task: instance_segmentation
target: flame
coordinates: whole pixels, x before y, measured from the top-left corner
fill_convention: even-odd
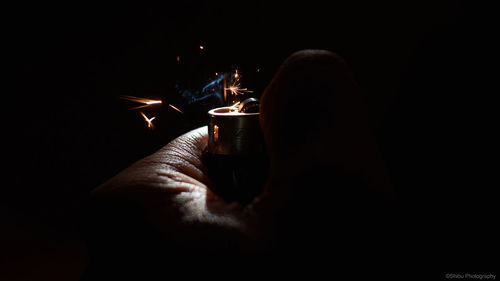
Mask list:
[[[147,122],[148,128],[153,129],[154,129],[154,126],[152,122],[156,117],[148,118],[141,110],[140,113],[146,122]]]
[[[143,98],[136,97],[132,96],[122,95],[121,98],[127,100],[138,103],[142,104],[142,105],[135,107],[129,109],[129,110],[133,110],[147,107],[158,104],[160,104],[163,102],[160,100],[155,100]]]

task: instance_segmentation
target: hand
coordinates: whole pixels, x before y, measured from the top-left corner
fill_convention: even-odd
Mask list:
[[[96,235],[102,242],[98,248],[107,247],[115,240],[126,241],[127,248],[136,245],[143,255],[164,251],[173,257],[177,255],[198,260],[216,253],[227,262],[236,257],[251,257],[254,253],[260,256],[264,253],[290,259],[305,258],[296,253],[312,253],[316,250],[346,244],[338,237],[351,238],[364,235],[363,231],[375,222],[367,217],[376,218],[393,198],[386,171],[366,119],[366,110],[351,73],[342,59],[330,52],[309,50],[295,53],[285,61],[263,94],[261,100],[261,124],[270,160],[270,176],[264,192],[246,207],[236,203],[227,203],[211,191],[212,182],[207,176],[203,158],[207,145],[207,128],[203,127],[181,136],[154,154],[139,161],[93,191],[94,200],[100,207],[94,209],[95,217],[106,222],[99,226],[107,228],[103,233],[114,233],[107,239]],[[119,252],[121,242],[106,255]],[[373,230],[368,236],[375,237]],[[128,238],[119,240],[122,235]]]
[[[253,207],[256,203],[244,206],[236,202],[228,203],[212,192],[210,188],[213,184],[206,174],[206,168],[203,162],[203,156],[207,148],[207,127],[201,127],[177,138],[155,153],[137,162],[93,191],[93,197],[99,200],[129,200],[139,205],[148,218],[159,231],[163,231],[173,240],[192,247],[196,244],[202,243],[210,247],[218,247],[216,240],[246,242],[254,234],[258,233],[254,219]],[[246,247],[245,243],[236,245]]]

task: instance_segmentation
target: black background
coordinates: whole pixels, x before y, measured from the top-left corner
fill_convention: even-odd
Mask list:
[[[149,130],[137,111],[126,110],[132,105],[118,98],[121,94],[177,100],[172,88],[176,80],[192,76],[193,86],[207,83],[213,73],[239,67],[245,78],[244,84],[260,94],[284,59],[295,51],[306,48],[331,49],[347,60],[369,105],[372,123],[403,207],[437,218],[425,232],[448,241],[438,251],[461,255],[451,267],[442,266],[442,273],[458,268],[465,268],[473,257],[483,257],[490,250],[494,183],[490,181],[494,166],[485,165],[492,156],[490,137],[497,128],[492,123],[489,83],[491,79],[489,45],[491,24],[486,7],[473,7],[459,1],[436,1],[429,3],[398,1],[332,1],[328,4],[310,1],[300,3],[257,1],[181,1],[154,6],[143,4],[26,4],[8,8],[3,42],[9,90],[3,94],[5,152],[7,169],[2,186],[3,239],[10,274],[57,280],[77,280],[86,263],[86,247],[80,242],[78,212],[89,191],[135,161],[153,152],[172,138],[205,122],[170,110],[157,119],[157,131]],[[182,68],[175,60],[178,55],[181,59]]]

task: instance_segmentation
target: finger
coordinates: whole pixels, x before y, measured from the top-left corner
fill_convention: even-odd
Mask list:
[[[214,222],[217,218],[205,216],[206,202],[207,198],[212,195],[208,188],[210,181],[205,175],[202,157],[207,145],[207,127],[201,127],[177,138],[153,154],[138,161],[94,190],[89,201],[89,225],[90,235],[98,244],[102,241],[117,246],[124,240],[130,239],[132,245],[142,247],[138,244],[148,241],[159,244],[170,241],[182,241],[188,245],[187,241],[196,241],[196,231],[188,232],[189,226],[196,227],[209,227],[211,218]],[[102,233],[95,230],[104,230]],[[107,235],[103,239],[102,234]]]
[[[164,166],[184,174],[189,175],[194,179],[206,185],[210,185],[210,181],[206,175],[206,168],[203,162],[203,156],[207,149],[208,131],[207,127],[205,126],[189,132],[175,139],[154,154],[146,158],[144,162],[155,163]]]
[[[305,50],[293,54],[284,62],[263,94],[261,101],[261,125],[269,152],[271,171],[271,180],[282,182],[297,183],[298,177],[316,185],[323,185],[324,190],[336,178],[331,175],[348,177],[383,192],[388,191],[389,185],[387,174],[373,134],[368,125],[366,108],[352,74],[344,60],[337,55],[325,50]],[[304,186],[295,184],[285,184],[286,193],[295,192],[302,194]]]
[[[209,186],[210,182],[205,172],[205,167],[202,160],[202,156],[207,146],[207,127],[201,127],[177,138],[155,153],[140,160],[121,172],[93,191],[93,196],[104,196],[108,194],[115,196],[119,194],[124,194],[130,191],[134,194],[139,188],[142,192],[155,190],[164,191],[168,188],[169,191],[175,191],[174,187],[184,184],[200,186]],[[178,192],[182,192],[183,188],[177,188]]]
[[[171,239],[184,242],[198,239],[195,231],[187,233],[185,229],[202,228],[206,231],[216,232],[218,228],[225,228],[244,233],[246,226],[240,220],[236,211],[240,207],[233,204],[228,204],[209,190],[211,182],[206,173],[206,169],[203,162],[203,157],[207,147],[208,130],[206,126],[189,132],[175,139],[155,153],[140,160],[93,191],[93,198],[100,213],[107,213],[110,208],[115,214],[117,210],[134,210],[145,216],[154,228],[169,233]]]
[[[268,212],[266,217],[270,243],[284,258],[293,261],[299,256],[314,256],[319,250],[339,254],[344,259],[348,253],[369,251],[376,252],[382,250],[373,248],[379,245],[387,245],[390,221],[388,213],[392,213],[390,206],[392,195],[386,171],[373,134],[368,125],[366,108],[352,74],[344,60],[331,52],[320,50],[305,50],[293,54],[284,62],[261,97],[260,120],[269,155],[271,171],[265,194],[255,205]],[[321,262],[313,259],[312,263]]]
[[[186,261],[197,259],[203,260],[202,255],[215,252],[222,253],[237,251],[246,240],[246,226],[225,202],[215,197],[207,188],[210,182],[205,173],[202,157],[207,145],[207,127],[201,127],[177,138],[155,153],[137,162],[96,189],[88,203],[86,218],[86,230],[91,250],[93,266],[109,272],[118,272],[149,268],[153,265],[162,268],[167,264],[183,265],[187,267]]]

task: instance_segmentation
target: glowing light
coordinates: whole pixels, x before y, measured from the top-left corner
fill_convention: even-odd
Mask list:
[[[154,129],[154,126],[152,122],[156,117],[148,118],[141,110],[140,113],[146,122],[148,126],[148,128],[153,129]]]
[[[147,107],[159,104],[162,104],[162,100],[157,100],[142,98],[131,96],[122,95],[121,98],[127,100],[138,103],[142,104],[142,105],[135,107],[129,109],[129,110],[133,110]],[[156,117],[148,118],[141,110],[140,113],[141,115],[147,123],[149,129],[154,129],[154,126],[152,122]],[[178,108],[170,104],[168,104],[168,106],[182,114],[183,114],[183,111],[182,111]]]
[[[241,95],[247,93],[253,93],[253,91],[251,91],[246,88],[241,88],[240,85],[240,81],[241,75],[239,74],[237,68],[235,71],[235,74],[233,75],[234,79],[233,83],[229,87],[225,88],[227,87],[223,88],[226,90],[229,90],[232,95]]]
[[[177,56],[176,59],[176,60],[179,64],[180,60],[180,56]]]
[[[260,72],[260,69],[259,68],[255,71]]]
[[[238,111],[238,106],[240,103],[240,101],[237,101],[232,105],[224,108],[228,111],[226,112],[233,112]]]
[[[204,50],[204,46],[202,45],[199,46],[200,50]]]
[[[238,101],[236,102],[228,108],[231,110],[232,111],[238,111],[238,106],[240,103],[240,101]]]
[[[182,111],[176,107],[170,104],[169,103],[169,107],[170,107],[179,112],[182,114],[183,114],[183,111]]]
[[[234,85],[227,88],[225,89],[229,90],[233,95],[241,95],[247,93],[253,93],[253,91],[251,91],[246,88],[239,88],[239,85]]]
[[[219,127],[216,125],[214,125],[214,141],[217,142],[219,136],[219,132],[217,131],[219,131]]]
[[[142,104],[142,105],[135,107],[129,109],[129,110],[133,110],[147,107],[159,104],[163,103],[162,102],[161,100],[155,100],[143,98],[136,97],[132,96],[122,95],[121,98],[127,100],[138,103]]]

